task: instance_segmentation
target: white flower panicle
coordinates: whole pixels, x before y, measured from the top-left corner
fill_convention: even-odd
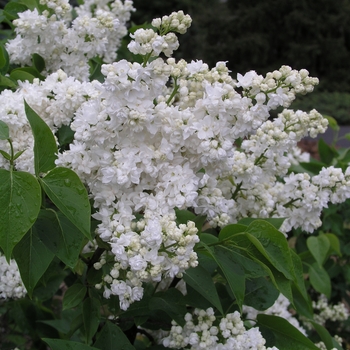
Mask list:
[[[26,289],[24,286],[19,273],[18,267],[15,261],[11,259],[9,264],[7,262],[5,256],[0,255],[0,298],[8,299],[11,298],[23,298],[27,293]]]
[[[140,299],[143,293],[142,282],[160,282],[164,276],[175,277],[182,277],[182,273],[190,267],[198,266],[197,255],[193,250],[194,246],[199,240],[197,233],[198,231],[193,222],[188,221],[187,225],[181,224],[177,227],[174,216],[164,216],[160,219],[145,215],[145,219],[133,222],[130,228],[118,223],[115,229],[115,237],[111,239],[112,254],[117,262],[109,274],[104,277],[104,281],[98,287],[104,286],[104,296],[108,298],[111,295],[117,295],[121,302],[121,308],[125,310],[129,307],[130,303]],[[103,260],[93,266],[98,269],[106,262]],[[126,273],[127,277],[125,281],[121,281],[119,277]]]
[[[299,140],[306,135],[314,136],[326,130],[327,122],[315,109],[309,113],[285,110],[273,121],[269,121],[269,111],[279,106],[288,107],[298,93],[310,92],[318,81],[303,70],[297,71],[286,66],[263,77],[252,71],[234,80],[230,75],[225,62],[218,62],[212,70],[204,62],[157,58],[149,61],[151,55],[171,55],[177,44],[176,33],[183,33],[191,23],[190,17],[180,12],[153,21],[154,29],[136,31],[130,49],[147,57],[142,64],[122,60],[102,65],[101,71],[105,78],[104,82],[80,82],[88,76],[75,71],[87,65],[74,62],[73,56],[88,58],[84,50],[114,60],[109,43],[100,40],[123,28],[132,8],[131,1],[87,1],[76,9],[78,16],[69,27],[63,0],[47,1],[47,14],[27,11],[21,14],[17,24],[18,37],[9,43],[11,61],[16,62],[16,53],[23,52],[20,57],[30,57],[33,51],[43,55],[48,72],[62,66],[66,71],[59,70],[47,76],[46,80],[22,83],[16,92],[5,91],[0,94],[0,118],[9,125],[15,152],[26,150],[15,162],[16,169],[33,172],[33,137],[24,113],[23,98],[41,116],[54,132],[63,125],[70,125],[75,134],[69,149],[58,156],[57,164],[73,169],[86,185],[96,211],[93,217],[100,221],[96,232],[103,241],[110,243],[113,265],[98,287],[103,288],[105,297],[118,294],[123,310],[143,295],[142,283],[181,275],[187,268],[196,266],[197,262],[194,246],[198,241],[197,230],[191,221],[178,226],[174,210],[191,208],[197,215],[205,215],[212,226],[222,227],[245,217],[285,217],[284,230],[299,226],[310,232],[320,225],[320,213],[329,201],[336,203],[350,197],[349,169],[344,173],[332,167],[325,168],[320,175],[313,178],[306,174],[288,174],[292,154],[300,157],[295,150]],[[0,166],[8,168],[8,162],[0,156]],[[0,140],[0,147],[7,152],[8,143]],[[17,49],[11,48],[17,40],[22,42]],[[56,48],[46,50],[48,43]]]
[[[175,32],[182,34],[184,34],[190,26],[192,21],[190,15],[184,15],[183,11],[177,11],[179,12],[174,12],[169,16],[163,16],[162,19],[158,18],[152,21],[152,26],[158,30],[148,29],[139,29],[135,31],[135,33],[130,35],[133,40],[129,43],[128,48],[132,53],[136,54],[152,56],[159,56],[162,52],[169,58],[175,50],[180,46]]]
[[[320,295],[317,301],[312,301],[312,306],[314,310],[314,321],[322,325],[325,325],[326,321],[329,320],[334,322],[339,321],[345,321],[349,318],[350,314],[348,308],[344,303],[340,302],[335,305],[330,305],[325,295]],[[312,325],[308,321],[301,318],[304,324],[308,329],[312,329]]]
[[[228,314],[219,320],[216,317],[212,308],[208,308],[207,310],[195,309],[193,315],[188,312],[185,316],[186,324],[182,327],[172,320],[172,326],[169,335],[162,340],[162,343],[165,347],[179,349],[188,348],[194,350],[206,349],[211,350],[246,350],[250,349],[261,350],[279,350],[275,347],[265,347],[266,340],[265,340],[257,327],[253,327],[248,330],[245,327],[238,311]]]
[[[19,13],[19,18],[13,21],[16,33],[15,39],[11,40],[5,45],[10,56],[11,62],[21,65],[30,65],[32,54],[39,54],[45,60],[46,70],[43,74],[52,73],[59,69],[63,69],[68,75],[83,81],[89,80],[89,59],[98,56],[106,62],[113,62],[116,58],[116,52],[120,45],[122,38],[127,34],[126,23],[130,17],[130,12],[134,10],[131,1],[114,0],[108,7],[109,1],[102,1],[90,0],[75,9],[78,15],[73,21],[71,17],[72,8],[67,0],[40,0],[41,5],[46,5],[47,9],[40,13],[36,9]]]
[[[17,91],[4,90],[0,95],[0,117],[9,127],[10,135],[13,144],[14,152],[25,151],[14,163],[16,169],[19,170],[34,173],[34,156],[33,149],[34,141],[31,128],[26,117],[23,103],[24,99],[40,116],[46,122],[53,132],[57,131],[62,125],[69,125],[75,112],[83,102],[99,94],[95,87],[100,84],[96,81],[91,83],[81,82],[72,77],[68,77],[61,69],[45,78],[47,80],[40,82],[37,78],[31,83],[26,82],[22,83]],[[8,152],[9,146],[7,140],[0,140],[0,148]],[[7,168],[10,166],[5,158],[0,156],[0,167]]]

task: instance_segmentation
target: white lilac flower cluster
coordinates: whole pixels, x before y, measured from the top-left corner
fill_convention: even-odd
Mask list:
[[[211,350],[246,350],[250,349],[261,350],[277,350],[277,347],[265,347],[266,341],[260,332],[258,327],[254,327],[247,330],[245,327],[238,311],[228,314],[219,321],[216,317],[212,308],[208,308],[207,310],[195,309],[193,315],[188,312],[185,316],[186,324],[182,327],[172,320],[172,326],[169,335],[162,340],[162,344],[166,347],[178,349],[186,348],[194,350],[206,349]]]
[[[184,34],[190,26],[192,21],[191,16],[183,14],[183,11],[174,12],[169,16],[165,16],[153,20],[152,25],[157,31],[150,29],[143,29],[141,28],[135,31],[135,33],[130,35],[134,39],[129,43],[128,48],[132,53],[150,57],[155,56],[159,56],[162,52],[169,58],[175,50],[180,46],[175,32],[182,34]]]
[[[76,111],[82,103],[98,94],[95,86],[100,84],[96,81],[91,83],[87,82],[81,82],[72,77],[68,77],[61,69],[47,77],[45,81],[40,81],[35,78],[33,83],[26,82],[20,83],[19,89],[14,92],[10,90],[4,90],[0,95],[0,118],[9,126],[14,152],[25,151],[14,163],[16,169],[19,170],[34,173],[34,158],[33,147],[34,141],[31,128],[26,117],[24,106],[24,99],[35,110],[54,132],[63,125],[69,125]],[[0,140],[0,148],[9,153],[9,145],[7,141]],[[4,157],[0,157],[0,168],[9,168],[9,163]]]
[[[17,264],[14,260],[10,260],[9,264],[4,256],[0,255],[0,298],[8,299],[9,298],[21,298],[25,296],[27,292],[22,282],[18,268]]]
[[[30,65],[32,54],[36,53],[44,58],[46,66],[46,74],[62,69],[69,75],[83,81],[89,80],[89,59],[98,56],[106,62],[113,62],[116,58],[116,52],[120,45],[122,38],[127,34],[126,23],[130,18],[130,12],[134,10],[131,0],[113,0],[88,0],[75,9],[77,17],[72,20],[72,8],[68,0],[40,0],[40,5],[44,5],[48,8],[40,13],[36,9],[19,13],[19,18],[13,21],[17,36],[5,45],[12,63],[22,65]]]
[[[112,253],[116,262],[110,272],[104,276],[102,283],[96,285],[97,290],[104,286],[104,297],[108,298],[112,295],[118,295],[120,301],[120,305],[123,310],[127,309],[131,303],[142,298],[143,294],[142,282],[148,281],[161,282],[165,275],[171,278],[176,276],[181,277],[183,272],[190,267],[194,267],[198,265],[197,258],[197,254],[193,251],[194,245],[200,241],[196,233],[198,231],[193,222],[188,221],[187,225],[183,224],[177,226],[175,220],[175,216],[166,215],[157,220],[154,216],[146,213],[143,219],[132,223],[131,229],[119,224],[119,233],[111,241]],[[107,262],[103,256],[102,259],[94,265],[94,269],[99,269]],[[127,269],[125,281],[121,278],[125,273]]]
[[[290,301],[281,293],[279,296],[271,307],[263,311],[259,311],[249,306],[243,305],[243,311],[246,319],[254,322],[257,318],[257,315],[260,313],[268,315],[272,315],[281,317],[285,319],[302,333],[306,336],[306,330],[302,327],[297,319],[292,314],[289,309],[290,305]]]
[[[318,323],[324,325],[328,319],[329,320],[334,322],[337,321],[346,321],[350,315],[349,310],[345,304],[341,302],[335,305],[330,305],[325,295],[320,295],[317,301],[312,301],[312,306],[314,310],[314,320]],[[313,328],[308,322],[303,320],[306,328]]]

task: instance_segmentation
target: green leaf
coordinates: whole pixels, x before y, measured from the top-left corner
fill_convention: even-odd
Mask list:
[[[241,247],[242,251],[247,253],[250,259],[254,261],[254,262],[261,267],[256,271],[256,275],[254,272],[250,272],[250,277],[269,276],[271,280],[277,289],[290,300],[293,305],[293,299],[291,287],[291,281],[285,277],[283,273],[276,269],[274,265],[256,248],[248,238],[249,232],[244,235],[239,235],[235,236],[234,241],[235,245]],[[245,267],[248,260],[243,263],[243,260],[239,262]],[[250,268],[251,264],[247,264]],[[247,279],[248,277],[247,273],[246,275]]]
[[[31,296],[34,288],[49,266],[54,257],[54,255],[41,241],[36,228],[36,224],[33,226],[16,246],[13,251],[14,257],[18,265],[22,280],[28,292],[29,296]]]
[[[55,139],[50,129],[47,125],[29,105],[25,102],[25,110],[27,118],[31,126],[33,132],[34,140],[34,153],[35,171],[36,175],[47,172],[55,167],[55,160],[56,160],[58,151]]]
[[[339,154],[333,146],[326,145],[328,144],[322,139],[320,139],[318,143],[318,148],[320,159],[323,162],[327,165],[331,165],[333,161],[333,159],[340,155]]]
[[[326,236],[321,234],[322,235],[316,236],[309,236],[306,242],[309,249],[316,261],[320,266],[322,266],[328,256],[328,252],[330,247],[330,243],[327,237]]]
[[[45,192],[54,204],[88,239],[91,239],[90,227],[91,221],[91,209],[87,191],[85,187],[76,173],[70,169],[58,167],[47,173],[44,177],[39,180]]]
[[[9,56],[4,46],[2,44],[0,47],[0,73],[4,75],[6,74],[9,68]]]
[[[211,253],[221,270],[227,281],[231,291],[236,298],[236,302],[241,310],[242,308],[244,299],[245,291],[245,273],[243,268],[241,264],[236,261],[232,256],[232,251],[225,247],[219,246],[215,246],[213,251]]]
[[[16,89],[18,85],[17,84],[16,82],[9,78],[5,76],[0,75],[0,87],[11,89]]]
[[[277,316],[273,316],[269,315],[259,314],[257,317],[257,325],[262,334],[264,338],[268,338],[271,343],[267,342],[266,346],[269,347],[275,346],[281,350],[318,350],[318,347],[315,346],[312,341],[305,336],[297,329],[293,326],[285,319]],[[273,335],[273,340],[269,336]]]
[[[73,270],[76,265],[82,248],[84,237],[80,231],[60,212],[57,213],[49,208],[48,210],[41,210],[40,214],[45,220],[39,232],[40,237],[46,246],[63,262]]]
[[[276,287],[284,296],[288,298],[288,299],[294,307],[294,303],[292,291],[292,282],[284,276],[284,274],[277,270],[272,266],[269,266],[270,269],[273,275],[274,280],[273,281]]]
[[[4,8],[4,14],[8,20],[12,21],[13,20],[18,18],[18,13],[20,13],[25,11],[29,8],[26,5],[13,2],[8,2]]]
[[[330,245],[330,253],[332,253],[332,249],[338,256],[342,256],[341,249],[340,250],[340,245],[338,237],[335,235],[330,233],[326,233],[325,235],[329,241]]]
[[[290,249],[287,241],[284,235],[280,232],[271,224],[262,220],[257,220],[250,224],[247,230],[247,237],[255,246],[266,259],[268,259],[275,268],[284,274],[287,279],[294,280],[293,264],[290,253]]]
[[[239,221],[238,224],[240,224],[248,226],[253,223],[253,222],[258,220],[261,221],[265,221],[269,223],[275,227],[277,229],[279,229],[283,223],[285,219],[286,218],[268,218],[264,219],[258,218],[254,218],[246,217],[248,218],[244,218]]]
[[[73,141],[74,137],[74,131],[68,125],[64,125],[62,126],[61,126],[57,133],[58,138],[60,146],[63,146],[69,144]]]
[[[8,125],[4,122],[0,120],[0,140],[5,140],[9,139],[10,135],[9,137],[9,129]]]
[[[23,82],[28,81],[29,83],[33,83],[33,82],[36,77],[33,73],[32,75],[33,72],[28,72],[28,71],[21,68],[17,68],[17,69],[12,70],[10,74],[10,78],[15,81],[21,81]]]
[[[327,330],[326,328],[321,325],[316,323],[317,322],[310,321],[313,326],[319,335],[323,343],[326,345],[327,349],[336,349],[343,350],[343,349],[337,341],[335,341],[334,337],[333,339]]]
[[[230,254],[230,259],[234,260],[238,265],[239,263],[244,270],[245,277],[248,278],[256,278],[266,276],[270,275],[267,271],[267,267],[262,265],[261,261],[259,263],[254,259],[248,255],[244,255],[244,254],[241,250],[230,247],[231,255]]]
[[[0,245],[3,250],[7,260],[9,260],[13,249],[35,222],[39,212],[41,204],[41,191],[38,182],[34,176],[25,172],[20,172],[8,171],[4,169],[0,169]]]
[[[149,304],[149,308],[152,310],[162,310],[168,314],[172,319],[176,321],[179,325],[184,326],[185,322],[184,317],[187,312],[187,309],[184,301],[184,297],[180,291],[174,288],[170,288],[165,292],[158,292],[150,299]]]
[[[297,255],[295,251],[291,249],[290,251],[294,269],[295,281],[294,279],[295,285],[296,287],[304,298],[306,300],[308,300],[308,295],[305,284],[303,267],[301,258]]]
[[[55,329],[59,332],[64,334],[68,333],[70,329],[70,325],[68,324],[66,320],[60,319],[56,319],[54,320],[47,320],[39,321],[37,322],[42,323],[50,326]]]
[[[72,341],[56,339],[42,338],[42,340],[48,344],[50,346],[51,350],[98,350],[98,348],[89,346],[84,344]]]
[[[85,335],[86,343],[90,343],[91,340],[95,334],[98,328],[100,321],[101,316],[100,313],[100,309],[101,305],[99,300],[95,298],[88,298],[84,300],[83,305],[83,318]]]
[[[293,300],[293,304],[298,314],[305,317],[310,320],[313,319],[313,310],[311,300],[311,298],[307,296],[306,298],[302,295],[300,291],[294,286],[292,286]]]
[[[267,280],[266,278],[261,277],[259,278],[246,281],[246,291],[244,299],[244,305],[250,306],[258,310],[265,310],[272,306],[278,297],[280,293],[273,284],[272,282]]]
[[[2,150],[0,150],[0,154],[6,159],[10,161],[11,159],[11,155],[6,152]]]
[[[329,300],[331,293],[331,281],[329,276],[327,272],[323,267],[318,265],[317,263],[312,263],[314,264],[309,265],[309,274],[310,282],[314,289],[320,293],[324,294]]]
[[[331,128],[332,129],[336,131],[338,131],[340,128],[336,120],[336,119],[331,116],[326,115],[322,115],[328,120],[328,123]]]
[[[94,345],[97,349],[106,350],[135,350],[135,348],[130,342],[122,330],[118,326],[114,324],[109,321],[107,321],[101,331],[97,336],[97,339]]]
[[[218,237],[215,236],[215,235],[208,233],[204,232],[200,234],[200,240],[201,242],[206,244],[210,244],[218,242]]]
[[[13,159],[15,160],[19,158],[25,151],[26,150],[23,150],[18,152],[14,155]]]
[[[314,175],[319,174],[323,167],[325,167],[325,164],[320,162],[314,161],[310,162],[300,162],[299,165],[304,169],[311,175]]]
[[[86,294],[87,290],[87,289],[83,284],[79,283],[74,284],[68,288],[64,295],[63,300],[63,310],[73,308],[79,305],[83,300]]]
[[[205,298],[223,314],[223,310],[221,304],[215,285],[211,276],[205,269],[199,265],[195,268],[191,268],[186,270],[185,274],[183,276],[184,281],[188,284]]]
[[[46,301],[52,298],[56,294],[65,278],[66,278],[68,274],[68,270],[61,266],[61,262],[57,259],[53,259],[53,260],[43,275],[38,282],[33,292],[32,298],[35,300]]]
[[[188,210],[183,210],[177,209],[175,210],[176,214],[176,220],[177,224],[187,224],[188,221],[195,221],[196,217],[196,215]]]
[[[29,80],[31,83],[34,78],[37,78],[41,80],[45,80],[45,76],[41,75],[39,71],[34,67],[21,67],[19,68],[13,69],[10,74],[10,77],[15,80],[20,80],[22,81]]]
[[[221,241],[226,239],[232,236],[246,231],[247,227],[246,225],[236,224],[226,225],[223,229],[222,228],[219,234],[219,240]]]
[[[43,58],[39,55],[40,54],[35,53],[33,54],[32,55],[32,59],[33,65],[38,72],[42,72],[45,68],[45,62]]]

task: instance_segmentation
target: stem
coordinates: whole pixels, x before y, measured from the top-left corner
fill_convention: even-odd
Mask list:
[[[149,61],[149,59],[150,59],[153,52],[153,50],[145,56],[143,58],[143,67],[147,67],[146,66]]]
[[[259,163],[262,159],[266,158],[265,155],[265,154],[267,150],[267,149],[255,160],[254,165],[259,165]]]
[[[98,247],[94,253],[88,264],[88,271],[94,264],[95,263],[99,261],[99,259],[103,253],[104,251],[105,253],[105,249],[103,248]]]
[[[236,188],[233,194],[232,195],[232,199],[236,199],[235,198],[240,191],[242,186],[242,182],[240,182],[236,187]]]
[[[167,105],[169,106],[173,98],[174,98],[178,91],[180,87],[181,86],[177,85],[177,78],[173,78],[174,80],[174,90],[172,92],[170,96],[166,102]]]
[[[13,145],[11,139],[12,138],[9,138],[7,139],[10,145],[10,154],[11,152],[10,157],[11,155],[10,164],[10,169],[12,172],[14,165],[14,152]]]

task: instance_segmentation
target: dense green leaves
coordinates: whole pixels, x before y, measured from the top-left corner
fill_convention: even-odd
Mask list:
[[[7,259],[9,259],[13,249],[34,223],[38,215],[41,203],[41,192],[39,184],[33,175],[23,172],[17,172],[0,169],[0,245],[4,252]]]
[[[56,167],[39,180],[45,192],[50,199],[63,214],[88,238],[91,239],[90,226],[90,222],[91,210],[87,192],[85,187],[76,173],[69,169],[60,167]]]
[[[55,339],[43,338],[44,341],[49,345],[52,350],[98,350],[99,348],[89,346],[78,342],[65,340]]]

